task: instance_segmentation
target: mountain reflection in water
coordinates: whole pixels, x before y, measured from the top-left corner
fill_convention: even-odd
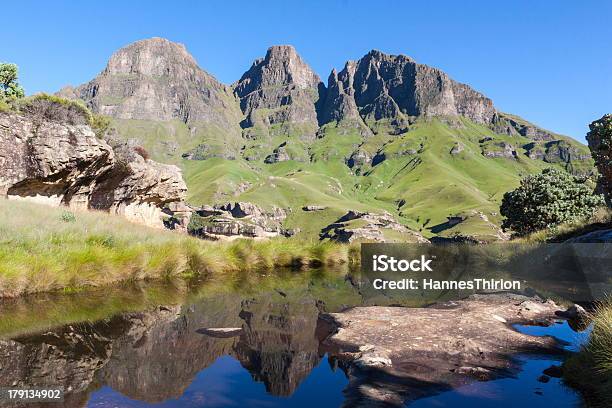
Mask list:
[[[178,305],[158,306],[142,311],[120,313],[97,321],[71,324],[32,334],[23,334],[0,340],[0,387],[61,386],[66,390],[66,398],[62,406],[100,406],[111,391],[127,399],[117,405],[122,407],[130,400],[151,404],[174,401],[173,406],[187,406],[177,402],[188,396],[201,395],[200,405],[209,405],[207,391],[189,391],[190,384],[204,384],[211,381],[211,374],[238,369],[249,374],[250,381],[241,380],[238,392],[247,391],[247,383],[265,387],[264,395],[285,399],[293,394],[315,368],[339,380],[335,391],[338,397],[347,381],[340,369],[333,373],[319,344],[330,333],[319,326],[319,314],[324,305],[309,294],[300,290],[290,296],[279,289],[249,296],[232,292],[210,295]],[[206,335],[202,328],[242,328],[238,335],[228,337]],[[342,279],[328,283],[330,293],[342,284],[351,294],[354,289]],[[118,406],[110,401],[108,406]]]
[[[344,367],[337,367],[334,355],[339,350],[326,350],[322,342],[330,333],[330,328],[319,316],[321,312],[335,312],[351,306],[368,304],[372,301],[361,295],[359,287],[342,274],[302,276],[299,284],[286,288],[269,287],[249,292],[235,289],[208,293],[191,298],[181,298],[164,306],[130,304],[127,312],[109,313],[108,317],[31,332],[21,327],[12,335],[0,335],[0,387],[62,387],[66,390],[64,403],[58,404],[33,404],[29,406],[98,407],[147,406],[180,407],[223,406],[340,406],[352,392]],[[7,319],[21,309],[35,309],[33,305],[4,308],[0,304],[0,311]],[[208,328],[241,328],[225,336],[206,334]],[[406,300],[408,305],[417,306],[431,303],[439,298],[435,293],[434,298]],[[101,307],[112,301],[112,295],[102,295],[97,301]],[[124,294],[124,298],[133,300],[139,295],[135,292],[131,297]],[[62,304],[64,298],[46,305]],[[165,294],[162,299],[171,299]]]

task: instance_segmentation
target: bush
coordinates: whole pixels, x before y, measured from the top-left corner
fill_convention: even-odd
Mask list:
[[[61,215],[60,214],[60,219],[64,222],[75,222],[76,220],[75,214],[69,211],[63,211]]]
[[[502,201],[500,212],[506,218],[501,225],[505,230],[509,229],[520,235],[528,234],[536,231],[555,227],[567,222],[576,222],[591,216],[596,208],[604,205],[603,197],[594,193],[584,182],[566,172],[552,168],[543,170],[541,174],[528,176],[522,179],[518,188],[505,194]]]
[[[18,82],[18,69],[17,65],[8,63],[0,63],[0,102],[10,102],[20,98],[24,97],[24,91]]]
[[[196,213],[193,213],[189,221],[187,228],[188,233],[192,235],[197,235],[201,229],[208,225],[207,219],[201,216]]]
[[[109,117],[103,115],[93,114],[91,118],[90,126],[98,138],[102,139],[110,128],[111,121]]]
[[[82,102],[70,100],[55,96],[42,93],[24,99],[19,101],[18,106],[19,111],[37,121],[41,122],[46,120],[59,122],[72,125],[92,125],[93,117],[89,110]]]
[[[11,111],[11,108],[9,104],[4,101],[0,99],[0,113],[7,112]]]
[[[609,203],[612,203],[612,114],[608,114],[593,122],[589,126],[590,130],[587,135],[587,140],[595,163],[601,175],[599,182],[600,189],[606,196]]]

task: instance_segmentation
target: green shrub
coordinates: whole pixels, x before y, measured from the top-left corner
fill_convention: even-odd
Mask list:
[[[608,114],[593,122],[589,126],[590,130],[587,135],[587,140],[597,167],[601,175],[599,182],[601,191],[606,195],[608,202],[612,204],[612,114]]]
[[[63,211],[60,216],[61,221],[66,222],[75,222],[76,220],[75,214],[69,211]]]
[[[111,119],[107,116],[96,114],[92,114],[91,119],[90,126],[98,138],[102,139],[106,133],[110,129],[111,123]]]
[[[0,102],[10,102],[20,98],[24,97],[24,90],[18,82],[18,69],[17,65],[8,63],[0,63]]]
[[[18,104],[18,110],[22,113],[30,117],[39,122],[46,121],[54,121],[72,125],[91,125],[93,121],[93,117],[90,111],[82,102],[66,99],[52,95],[41,93],[21,100]]]
[[[194,235],[192,234],[197,234],[201,229],[208,225],[206,218],[202,217],[196,213],[193,213],[190,218],[187,228],[188,233]]]
[[[518,188],[505,194],[502,201],[500,212],[505,218],[502,224],[502,228],[512,230],[518,235],[525,235],[536,231],[555,227],[565,223],[575,222],[590,217],[597,208],[605,204],[602,196],[594,193],[592,189],[583,181],[564,171],[550,168],[543,170],[541,174],[530,175],[522,179]]]

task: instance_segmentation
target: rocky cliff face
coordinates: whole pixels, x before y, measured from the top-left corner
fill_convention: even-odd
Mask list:
[[[234,92],[240,100],[240,106],[246,118],[242,124],[244,128],[248,129],[259,126],[269,131],[271,127],[285,125],[284,132],[289,133],[293,131],[300,132],[302,137],[314,136],[318,125],[317,114],[315,106],[320,97],[319,92],[324,88],[319,78],[313,71],[301,58],[292,46],[274,46],[269,48],[265,57],[255,61],[251,67],[234,86]],[[253,133],[247,131],[247,135]]]
[[[336,120],[357,119],[357,112],[366,123],[388,119],[394,127],[400,128],[408,123],[408,117],[425,116],[464,116],[477,123],[490,124],[496,114],[492,101],[469,87],[452,80],[441,70],[417,63],[409,57],[402,55],[390,55],[374,50],[356,62],[349,61],[338,75],[333,71],[329,78],[327,99],[322,117],[329,121]]]
[[[89,83],[80,86],[75,89],[66,88],[59,93],[64,96],[75,96],[87,102],[94,112],[122,119],[165,120],[179,119],[185,123],[202,122],[214,124],[228,130],[236,126],[235,121],[239,114],[230,90],[209,74],[201,69],[183,45],[160,38],[153,38],[133,43],[119,50],[112,55],[104,71]]]
[[[274,46],[269,48],[264,58],[256,60],[248,71],[231,87],[227,87],[200,68],[184,46],[161,38],[152,38],[133,43],[119,50],[112,56],[103,72],[93,80],[76,88],[64,88],[59,95],[83,100],[96,112],[122,120],[168,121],[177,119],[187,124],[192,138],[202,140],[181,151],[173,135],[156,143],[173,147],[171,154],[178,154],[189,160],[203,160],[214,157],[237,158],[273,163],[289,160],[308,161],[307,146],[326,124],[340,125],[365,136],[377,133],[400,134],[406,132],[411,122],[420,117],[465,117],[476,123],[486,125],[496,132],[507,135],[519,135],[541,143],[559,140],[559,136],[514,116],[498,112],[490,99],[466,85],[455,81],[441,70],[418,63],[404,55],[389,55],[374,49],[357,61],[348,61],[341,71],[332,70],[326,86],[291,46]],[[285,142],[293,137],[297,139],[289,147]]]
[[[186,188],[179,169],[175,166],[159,164],[145,159],[127,146],[112,148],[107,142],[97,139],[91,129],[84,125],[69,125],[49,121],[37,123],[24,116],[12,114],[0,114],[0,195],[15,199],[26,199],[54,205],[65,205],[75,208],[89,208],[109,211],[146,224],[161,226],[161,208],[167,203],[184,199]]]

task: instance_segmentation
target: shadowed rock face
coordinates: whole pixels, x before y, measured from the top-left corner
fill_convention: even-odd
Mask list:
[[[133,43],[119,50],[112,56],[103,72],[89,83],[80,86],[75,89],[65,88],[59,94],[66,97],[76,97],[85,101],[94,112],[122,119],[136,119],[166,121],[174,119],[178,119],[186,123],[201,122],[214,125],[229,132],[240,132],[237,123],[241,115],[235,99],[228,88],[198,66],[196,62],[183,45],[160,38],[152,38]]]
[[[417,63],[409,57],[402,55],[390,55],[374,50],[356,62],[349,61],[341,72],[337,74],[333,71],[329,78],[327,99],[322,117],[329,121],[341,121],[347,119],[357,119],[357,112],[367,122],[389,120],[397,127],[406,126],[409,117],[422,116],[464,116],[477,123],[490,124],[493,120],[496,111],[491,100],[467,86],[453,81],[442,71]]]
[[[92,130],[86,125],[68,125],[50,121],[36,122],[27,117],[13,114],[0,114],[0,195],[13,199],[25,199],[53,205],[65,205],[75,208],[87,208],[103,210],[122,215],[131,220],[155,226],[162,226],[161,209],[166,203],[184,200],[186,187],[178,167],[146,160],[127,146],[118,146],[114,149],[106,142],[96,138]]]
[[[289,125],[299,125],[304,137],[313,137],[318,127],[317,113],[315,106],[320,97],[323,86],[320,79],[306,63],[300,57],[292,46],[275,46],[268,49],[265,58],[256,60],[251,67],[234,86],[234,92],[239,99],[241,108],[246,117],[243,123],[243,128],[250,128],[259,125],[265,127],[282,124]],[[299,129],[287,129],[288,134]]]

